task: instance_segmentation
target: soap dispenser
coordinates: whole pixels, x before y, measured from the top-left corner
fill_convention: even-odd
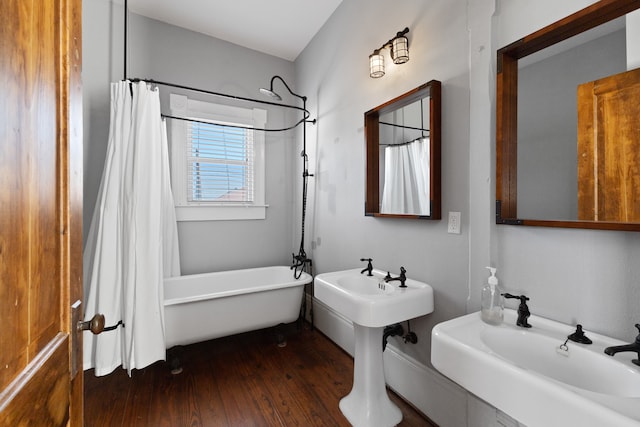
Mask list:
[[[492,325],[498,325],[502,323],[504,316],[504,300],[501,294],[501,290],[498,286],[498,278],[495,276],[496,268],[490,267],[485,267],[491,271],[491,275],[488,279],[488,283],[482,288],[481,297],[481,319],[485,322]]]

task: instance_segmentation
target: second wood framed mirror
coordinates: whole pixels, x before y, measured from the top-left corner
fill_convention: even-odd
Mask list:
[[[366,169],[365,216],[441,220],[441,153],[441,82],[432,80],[365,113]]]
[[[626,40],[628,20],[624,16],[640,7],[638,0],[602,0],[498,50],[497,57],[496,166],[496,223],[501,224],[640,231],[640,133],[637,126],[640,109],[640,70],[629,69],[626,46],[636,41]]]

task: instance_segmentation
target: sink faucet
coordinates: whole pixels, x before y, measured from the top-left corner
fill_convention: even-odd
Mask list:
[[[603,352],[608,355],[613,356],[617,353],[622,352],[636,352],[638,355],[638,359],[634,359],[631,361],[635,364],[640,366],[640,334],[635,338],[634,343],[624,345],[608,347]],[[635,326],[638,330],[640,332],[640,324],[636,324]]]
[[[395,281],[399,281],[402,283],[398,286],[401,288],[405,288],[407,287],[405,283],[406,279],[406,272],[405,268],[401,266],[400,269],[400,276],[393,279],[388,271],[387,274],[383,281],[388,282]]]
[[[367,276],[373,276],[372,272],[373,268],[372,263],[372,259],[370,258],[362,258],[359,260],[363,262],[366,261],[368,262],[367,267],[363,269],[360,273],[361,274],[365,273],[366,272],[368,273]]]
[[[531,325],[529,324],[527,319],[529,318],[531,314],[527,305],[526,302],[531,299],[522,294],[518,296],[507,293],[502,294],[505,298],[514,299],[520,299],[520,304],[517,311],[518,315],[516,325],[522,327],[527,328],[531,328]]]

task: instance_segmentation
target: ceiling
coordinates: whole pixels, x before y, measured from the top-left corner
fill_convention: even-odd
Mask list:
[[[343,0],[164,0],[128,0],[128,11],[157,20],[188,29],[287,60],[294,61]]]

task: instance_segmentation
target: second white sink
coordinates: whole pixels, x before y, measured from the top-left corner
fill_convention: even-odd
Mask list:
[[[603,353],[606,347],[625,344],[618,340],[591,332],[585,332],[594,343],[589,345],[566,341],[568,335],[576,331],[574,326],[535,316],[529,318],[532,328],[526,329],[515,326],[517,314],[512,310],[505,310],[505,319],[503,325],[493,326],[483,323],[478,312],[437,324],[432,331],[432,364],[442,373],[472,393],[528,426],[574,425],[584,427],[614,426],[619,427],[640,427],[640,369],[630,361],[638,356],[634,353],[619,353],[612,357]]]
[[[507,359],[516,365],[539,373],[559,382],[585,390],[620,397],[640,397],[640,373],[629,364],[620,362],[621,353],[616,358],[605,355],[598,351],[594,352],[591,347],[574,343],[570,341],[561,349],[558,343],[564,339],[563,335],[553,336],[543,333],[531,333],[526,330],[518,330],[511,328],[495,328],[487,327],[481,333],[481,339],[493,353]]]

